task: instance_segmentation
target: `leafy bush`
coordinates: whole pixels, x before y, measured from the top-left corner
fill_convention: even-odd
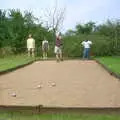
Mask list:
[[[109,39],[107,37],[99,35],[81,35],[77,36],[78,35],[74,36],[65,36],[64,39],[64,45],[63,52],[64,50],[64,55],[68,57],[75,57],[82,56],[83,52],[83,48],[81,44],[82,42],[83,41],[87,39],[92,41],[93,43],[92,47],[91,48],[91,55],[94,56],[98,56],[111,55],[113,54],[111,48],[111,44],[109,43],[111,43]]]
[[[8,47],[1,48],[0,51],[0,57],[8,56],[9,55],[13,55],[13,53],[12,48],[8,46]]]

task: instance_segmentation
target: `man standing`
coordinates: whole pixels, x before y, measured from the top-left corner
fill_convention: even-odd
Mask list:
[[[43,55],[43,59],[47,59],[47,55],[49,48],[49,44],[47,40],[45,38],[42,42],[42,49]]]
[[[86,40],[82,42],[82,44],[84,48],[83,55],[83,59],[89,59],[89,58],[90,54],[89,56],[90,52],[90,48],[92,44],[92,42],[88,40]]]
[[[55,51],[56,57],[57,62],[60,62],[58,61],[63,60],[62,51],[62,40],[60,35],[58,34],[56,37],[55,49],[54,53]]]
[[[31,56],[31,54],[33,58],[35,55],[35,40],[33,39],[31,34],[29,34],[29,38],[27,40],[27,46],[28,52],[28,56]]]

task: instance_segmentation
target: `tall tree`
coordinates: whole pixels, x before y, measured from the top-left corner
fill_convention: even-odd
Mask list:
[[[55,5],[53,8],[46,9],[45,14],[44,12],[45,20],[44,19],[46,26],[48,29],[53,31],[53,35],[55,38],[56,33],[61,31],[62,25],[63,27],[63,23],[65,16],[65,8],[58,8],[58,5],[56,0]]]
[[[4,45],[7,38],[6,39],[7,31],[7,24],[6,26],[7,20],[6,15],[6,11],[0,10],[0,47],[1,49],[2,45]]]
[[[76,27],[76,33],[79,34],[90,34],[94,31],[95,27],[95,23],[90,21],[91,22],[89,22],[85,24],[77,24]]]

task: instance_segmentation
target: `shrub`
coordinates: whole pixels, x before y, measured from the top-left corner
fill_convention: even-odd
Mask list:
[[[68,57],[76,57],[80,56],[81,57],[83,52],[83,48],[81,44],[82,42],[83,41],[87,39],[92,41],[93,43],[91,50],[91,55],[94,56],[98,56],[111,55],[113,54],[111,49],[112,49],[110,44],[110,40],[107,37],[98,35],[81,35],[77,36],[78,35],[74,36],[64,36],[64,45],[63,52],[64,50],[64,55]]]
[[[13,53],[12,48],[8,46],[7,47],[1,48],[0,51],[0,57],[4,57],[10,55],[14,54]]]

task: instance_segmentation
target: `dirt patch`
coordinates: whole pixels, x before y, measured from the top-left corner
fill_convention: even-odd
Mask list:
[[[55,107],[120,107],[120,83],[118,79],[110,75],[107,71],[94,61],[67,60],[69,61],[67,61],[62,62],[58,63],[55,61],[42,61],[36,62],[24,68],[19,69],[11,73],[1,76],[0,77],[0,105],[22,105],[20,106],[29,105],[42,105],[48,107],[54,106]]]

